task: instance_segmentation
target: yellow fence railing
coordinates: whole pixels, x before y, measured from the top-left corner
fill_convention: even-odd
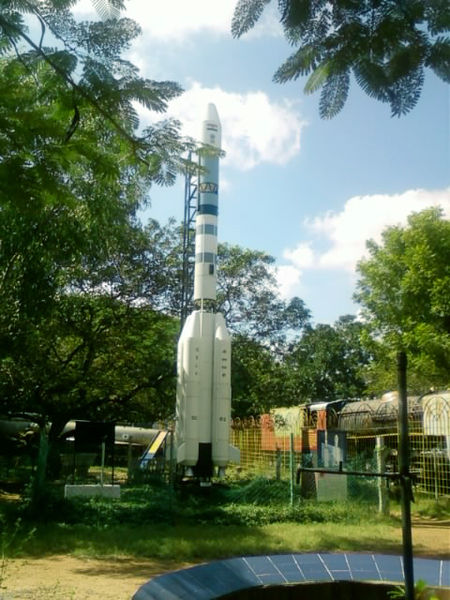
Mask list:
[[[274,428],[268,431],[264,420],[253,420],[249,422],[240,422],[232,428],[231,440],[233,445],[240,449],[241,459],[238,469],[250,476],[261,475],[272,478],[288,479],[290,475],[290,453],[293,452],[295,466],[318,464],[318,430],[308,427],[294,428],[293,432],[287,428],[274,434]],[[410,430],[410,466],[414,477],[416,489],[437,498],[450,494],[450,435],[427,435],[418,424]],[[392,430],[388,431],[379,430],[375,432],[365,433],[346,432],[346,441],[344,469],[352,469],[374,471],[377,467],[377,443],[384,448],[385,471],[392,472],[398,471],[398,432]]]

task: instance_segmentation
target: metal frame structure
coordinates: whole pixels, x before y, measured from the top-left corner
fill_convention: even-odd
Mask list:
[[[186,170],[185,182],[184,205],[183,234],[182,263],[181,297],[180,318],[180,330],[181,330],[188,315],[192,309],[193,288],[195,263],[195,228],[194,224],[198,205],[198,170],[193,174],[191,169]],[[188,160],[191,164],[192,153],[189,153]]]

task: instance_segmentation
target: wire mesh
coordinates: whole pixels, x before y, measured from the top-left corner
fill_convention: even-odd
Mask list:
[[[327,414],[325,409],[316,411],[314,415],[305,407],[278,409],[256,419],[234,420],[232,427],[232,443],[241,450],[241,461],[238,471],[243,477],[260,476],[279,481],[289,481],[291,477],[291,462],[297,467],[322,466],[328,461],[323,449],[332,444],[340,444],[342,452],[338,453],[343,470],[354,470],[370,472],[380,471],[380,464],[385,472],[398,472],[398,441],[397,418],[398,405],[394,396],[387,401],[354,402],[345,406],[337,417],[334,411]],[[410,463],[416,490],[438,499],[450,494],[450,395],[446,393],[423,398],[408,398]],[[348,477],[348,496],[373,497],[375,502],[379,483],[376,477]],[[298,495],[314,496],[317,492],[317,475],[311,474],[305,476],[295,490]],[[381,464],[378,454],[381,450],[383,455]],[[338,425],[338,429],[326,429],[330,426]],[[341,442],[332,441],[340,435]]]

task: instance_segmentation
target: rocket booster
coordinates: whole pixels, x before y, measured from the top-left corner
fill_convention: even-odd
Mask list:
[[[185,468],[186,475],[192,473],[202,478],[210,478],[216,466],[221,475],[229,461],[239,462],[239,451],[229,444],[231,417],[231,342],[223,316],[215,311],[216,290],[217,234],[219,176],[219,152],[221,145],[221,125],[215,105],[209,103],[206,117],[202,125],[202,141],[205,146],[200,152],[201,173],[199,177],[196,222],[194,286],[194,300],[197,307],[187,318],[178,343],[177,366],[177,388],[175,442],[177,463]]]

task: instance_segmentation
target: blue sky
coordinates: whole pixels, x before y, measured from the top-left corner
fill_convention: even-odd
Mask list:
[[[275,257],[280,292],[286,299],[296,294],[304,300],[316,323],[333,323],[341,314],[357,314],[358,308],[352,301],[356,278],[355,263],[365,254],[365,241],[370,238],[379,240],[381,231],[388,225],[405,224],[408,214],[438,203],[450,218],[449,157],[449,87],[429,72],[419,105],[410,114],[400,119],[391,117],[389,107],[369,98],[353,83],[348,100],[342,112],[330,121],[320,120],[318,112],[319,94],[307,96],[303,93],[304,79],[282,85],[271,82],[273,74],[292,50],[282,36],[274,10],[268,9],[257,28],[239,40],[233,39],[230,32],[231,19],[236,0],[167,0],[159,2],[128,0],[126,14],[140,23],[143,32],[131,49],[129,57],[141,70],[142,75],[151,79],[178,81],[186,92],[170,104],[168,114],[182,120],[185,134],[198,138],[207,103],[215,102],[221,119],[223,147],[227,156],[221,161],[219,240],[267,252]],[[155,218],[164,223],[170,217],[182,220],[185,182],[181,179],[170,189],[151,189],[151,208],[141,216]],[[93,16],[91,0],[81,0],[77,8],[80,17]],[[155,116],[139,108],[142,124],[155,120]]]

